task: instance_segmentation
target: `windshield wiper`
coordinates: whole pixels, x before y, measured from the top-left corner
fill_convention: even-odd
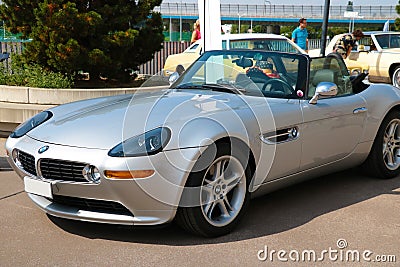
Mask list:
[[[235,87],[229,84],[221,84],[207,83],[202,85],[202,88],[207,89],[211,89],[209,90],[216,91],[225,92],[239,94],[245,94],[243,93],[247,91],[244,89]]]
[[[210,83],[202,84],[184,83],[186,84],[181,84],[172,89],[208,89],[208,90],[224,92],[239,94],[243,94],[247,91],[243,88],[238,88],[232,85],[228,84],[222,84]]]
[[[173,88],[174,89],[201,89],[202,87],[202,85],[196,84],[198,85],[191,83],[184,83],[186,84],[181,84]]]

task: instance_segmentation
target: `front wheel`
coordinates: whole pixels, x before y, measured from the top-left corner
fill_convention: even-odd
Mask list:
[[[250,175],[250,171],[247,165],[248,154],[238,151],[231,151],[229,144],[221,144],[216,147],[215,153],[209,153],[211,149],[205,153],[200,157],[199,161],[207,160],[209,163],[199,162],[195,164],[194,170],[198,169],[199,165],[204,167],[198,171],[193,171],[189,176],[186,184],[185,189],[190,189],[187,194],[192,194],[185,199],[195,199],[192,205],[179,207],[177,214],[177,222],[181,227],[190,232],[208,237],[214,237],[230,233],[237,224],[245,209],[249,200],[248,185]]]
[[[387,179],[395,177],[400,174],[400,111],[391,111],[385,118],[381,124],[369,155],[364,165],[367,170],[367,173],[378,178]]]
[[[394,71],[392,77],[392,85],[396,87],[400,88],[400,66],[397,66]]]

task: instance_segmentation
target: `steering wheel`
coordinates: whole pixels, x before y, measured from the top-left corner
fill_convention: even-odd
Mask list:
[[[289,92],[290,90],[290,94],[294,94],[295,92],[295,91],[291,85],[287,82],[283,80],[276,78],[272,79],[271,79],[265,82],[262,88],[262,91],[265,91],[268,85],[269,85],[273,86],[274,84],[278,85],[283,85],[283,89],[283,93],[284,93],[288,92],[284,89],[287,88]],[[282,90],[273,90],[276,91],[282,91]]]

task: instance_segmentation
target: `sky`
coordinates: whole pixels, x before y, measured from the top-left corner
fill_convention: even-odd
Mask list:
[[[309,0],[305,1],[285,0],[268,0],[273,5],[325,5],[325,0]],[[399,4],[399,0],[378,0],[380,1],[374,0],[353,0],[353,5],[357,6],[361,5],[365,6],[366,5],[384,5],[393,6]],[[220,0],[222,4],[242,4],[247,1],[239,0]],[[343,5],[347,5],[348,0],[330,0],[330,5],[336,5],[334,6]],[[249,4],[258,5],[263,5],[265,2],[265,0],[253,0],[248,2]],[[182,0],[163,0],[163,4],[168,2],[173,3],[180,3]],[[197,3],[199,0],[183,0],[182,3]]]

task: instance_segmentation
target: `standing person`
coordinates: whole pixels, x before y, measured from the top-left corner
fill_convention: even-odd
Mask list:
[[[299,25],[292,33],[292,41],[298,45],[301,48],[307,52],[308,52],[308,32],[306,28],[307,26],[307,21],[305,18],[301,18],[299,21]]]
[[[346,34],[336,41],[333,52],[335,52],[341,55],[343,59],[346,59],[349,55],[352,49],[355,45],[357,41],[361,39],[364,35],[362,31],[358,29],[351,34]]]
[[[197,20],[196,21],[194,24],[194,28],[191,39],[191,44],[192,44],[198,40],[201,39],[200,26],[200,22],[201,21]]]

